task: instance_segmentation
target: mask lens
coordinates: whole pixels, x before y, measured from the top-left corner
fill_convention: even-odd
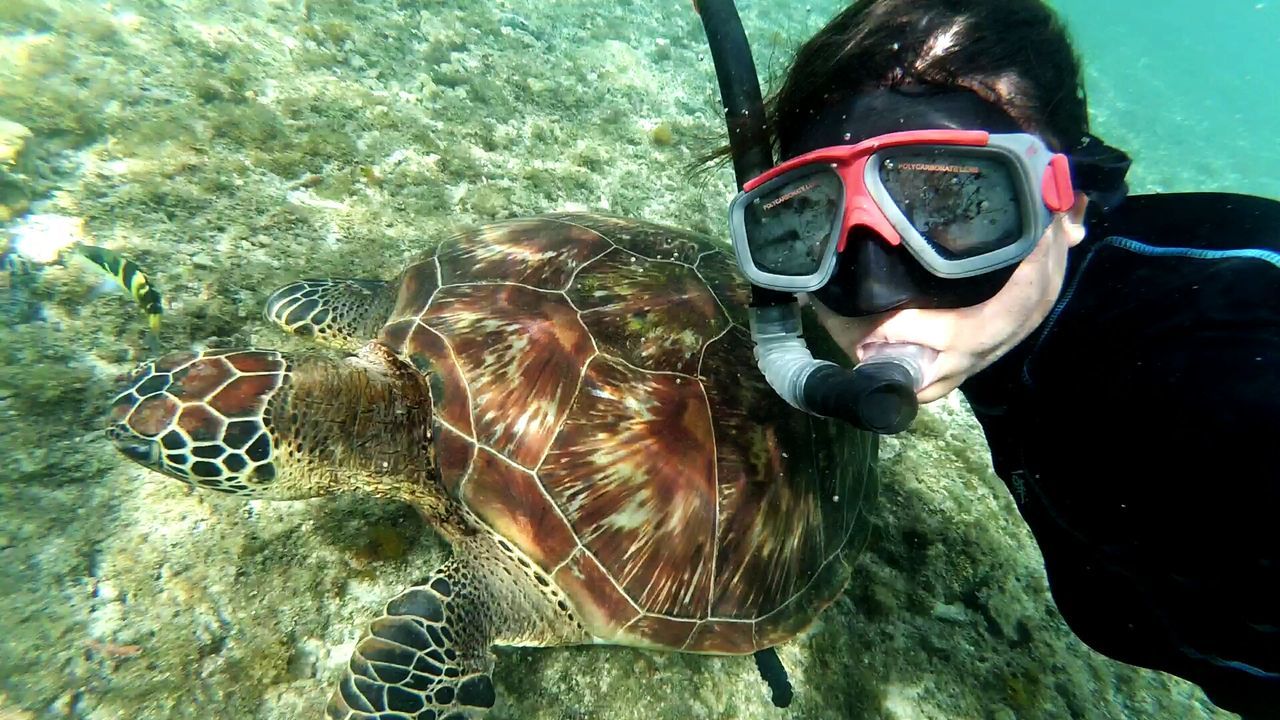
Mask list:
[[[840,221],[843,204],[843,182],[833,168],[824,166],[814,171],[798,171],[754,197],[742,211],[751,261],[760,271],[778,275],[801,277],[817,274],[831,245],[836,241],[835,234]]]
[[[891,198],[909,222],[942,257],[949,260],[967,259],[1007,247],[1017,242],[1023,236],[1024,220],[1017,172],[1009,160],[989,154],[969,151],[953,147],[941,147],[933,149],[914,149],[891,154],[881,159],[878,170],[880,180]]]

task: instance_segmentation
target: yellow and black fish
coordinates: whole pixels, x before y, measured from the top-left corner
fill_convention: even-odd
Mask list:
[[[124,289],[128,291],[147,315],[153,337],[158,337],[162,310],[161,296],[138,266],[132,261],[113,251],[101,247],[81,244],[77,246],[78,251],[95,264],[110,274]]]

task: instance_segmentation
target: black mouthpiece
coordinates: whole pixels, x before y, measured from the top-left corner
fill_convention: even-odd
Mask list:
[[[863,363],[851,370],[834,365],[820,367],[809,375],[805,382],[803,400],[807,408],[820,415],[842,419],[860,428],[884,434],[893,434],[905,430],[915,418],[918,408],[913,379],[909,370],[896,362]]]

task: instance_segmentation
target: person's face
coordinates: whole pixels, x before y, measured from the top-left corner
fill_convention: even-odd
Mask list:
[[[923,369],[924,384],[917,396],[920,403],[927,403],[942,398],[966,380],[987,367],[1022,341],[1045,319],[1059,296],[1065,275],[1067,250],[1084,239],[1083,215],[1087,197],[1077,192],[1075,206],[1066,213],[1058,213],[1032,253],[1022,261],[1006,285],[991,299],[978,305],[959,309],[914,309],[896,310],[867,317],[851,318],[834,313],[812,296],[803,296],[802,301],[812,305],[823,325],[849,356],[859,362],[865,359],[867,348],[875,343],[903,343],[920,345],[937,352]]]

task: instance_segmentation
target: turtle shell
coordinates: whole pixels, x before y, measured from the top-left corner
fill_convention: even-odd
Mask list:
[[[746,653],[784,641],[805,628],[844,589],[851,561],[869,534],[868,508],[876,493],[875,436],[795,410],[777,397],[756,369],[746,315],[750,289],[740,278],[727,245],[672,227],[600,215],[560,214],[492,223],[445,239],[414,259],[400,276],[395,308],[378,338],[430,375],[437,412],[435,434],[442,476],[450,491],[496,533],[520,549],[564,590],[587,629],[604,642],[700,652]]]

